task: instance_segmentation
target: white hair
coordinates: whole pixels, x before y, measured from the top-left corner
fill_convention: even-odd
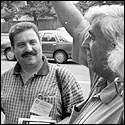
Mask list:
[[[109,54],[108,59],[108,64],[111,70],[114,72],[118,73],[120,76],[121,77],[123,78],[124,76],[124,42],[117,42],[117,44],[115,48],[111,51],[109,51],[108,56]]]
[[[97,21],[101,20],[101,16],[103,18],[105,16],[106,16],[105,21],[102,21],[100,22],[104,24],[100,24],[101,26],[100,25],[101,30],[103,33],[106,39],[111,41],[115,40],[116,34],[120,35],[119,38],[120,38],[122,34],[123,37],[124,31],[122,31],[123,29],[123,25],[119,25],[116,24],[119,23],[117,24],[121,23],[122,24],[122,21],[124,21],[124,6],[122,5],[103,5],[101,6],[94,6],[89,8],[87,12],[86,12],[84,16],[86,20],[87,20],[91,23],[90,24],[97,19]],[[107,17],[108,15],[108,19]],[[119,32],[120,30],[120,34]],[[119,33],[116,33],[117,32]]]
[[[122,18],[116,18],[108,16],[104,16],[106,17],[102,18],[100,24],[99,23],[102,32],[104,36],[107,41],[112,42],[115,44],[120,43],[118,42],[123,42],[124,44],[124,20],[123,16]]]
[[[94,19],[96,16],[103,14],[113,17],[116,17],[114,18],[119,17],[124,17],[124,6],[120,5],[103,5],[101,6],[96,6],[90,7],[86,13],[85,13],[84,17],[91,23]]]
[[[84,16],[90,23],[90,24],[94,22],[95,23],[99,23],[99,25],[104,36],[106,40],[108,40],[110,42],[115,44],[115,47],[111,48],[111,49],[108,53],[108,66],[113,72],[117,73],[122,77],[124,77],[124,6],[120,5],[105,5],[101,6],[94,6],[89,8],[87,12],[86,12]]]

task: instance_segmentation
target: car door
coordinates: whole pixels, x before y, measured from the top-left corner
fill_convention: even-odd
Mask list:
[[[47,57],[52,58],[53,56],[53,54],[56,48],[56,42],[57,40],[54,33],[52,32],[44,32],[42,35],[41,39],[42,45],[43,55],[44,53]]]

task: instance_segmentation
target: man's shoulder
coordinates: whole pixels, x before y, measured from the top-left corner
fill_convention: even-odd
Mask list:
[[[68,69],[64,67],[59,64],[49,64],[49,69],[51,73],[54,72],[58,74],[59,78],[64,79],[70,80],[69,79],[71,80],[74,79],[75,81],[75,78],[72,72]]]
[[[11,68],[7,70],[2,73],[1,77],[3,77],[7,75],[12,75],[14,70],[14,67]]]
[[[52,69],[52,68],[59,71],[60,72],[70,72],[70,70],[64,67],[63,67],[59,64],[49,64],[49,68]]]

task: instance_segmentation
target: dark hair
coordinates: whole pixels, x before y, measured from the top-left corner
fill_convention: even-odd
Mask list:
[[[40,38],[37,26],[33,23],[29,22],[21,22],[19,23],[18,23],[12,26],[9,31],[9,37],[11,44],[12,47],[14,47],[14,36],[18,34],[19,33],[20,33],[29,29],[33,29],[36,33],[39,39],[40,39]]]

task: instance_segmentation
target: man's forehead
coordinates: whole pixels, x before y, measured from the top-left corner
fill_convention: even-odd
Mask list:
[[[90,35],[98,36],[101,32],[102,33],[100,28],[98,24],[99,23],[93,23],[95,24],[90,24],[92,25],[88,26],[84,35],[84,39],[81,46],[83,46],[84,43],[89,42],[90,42]]]

